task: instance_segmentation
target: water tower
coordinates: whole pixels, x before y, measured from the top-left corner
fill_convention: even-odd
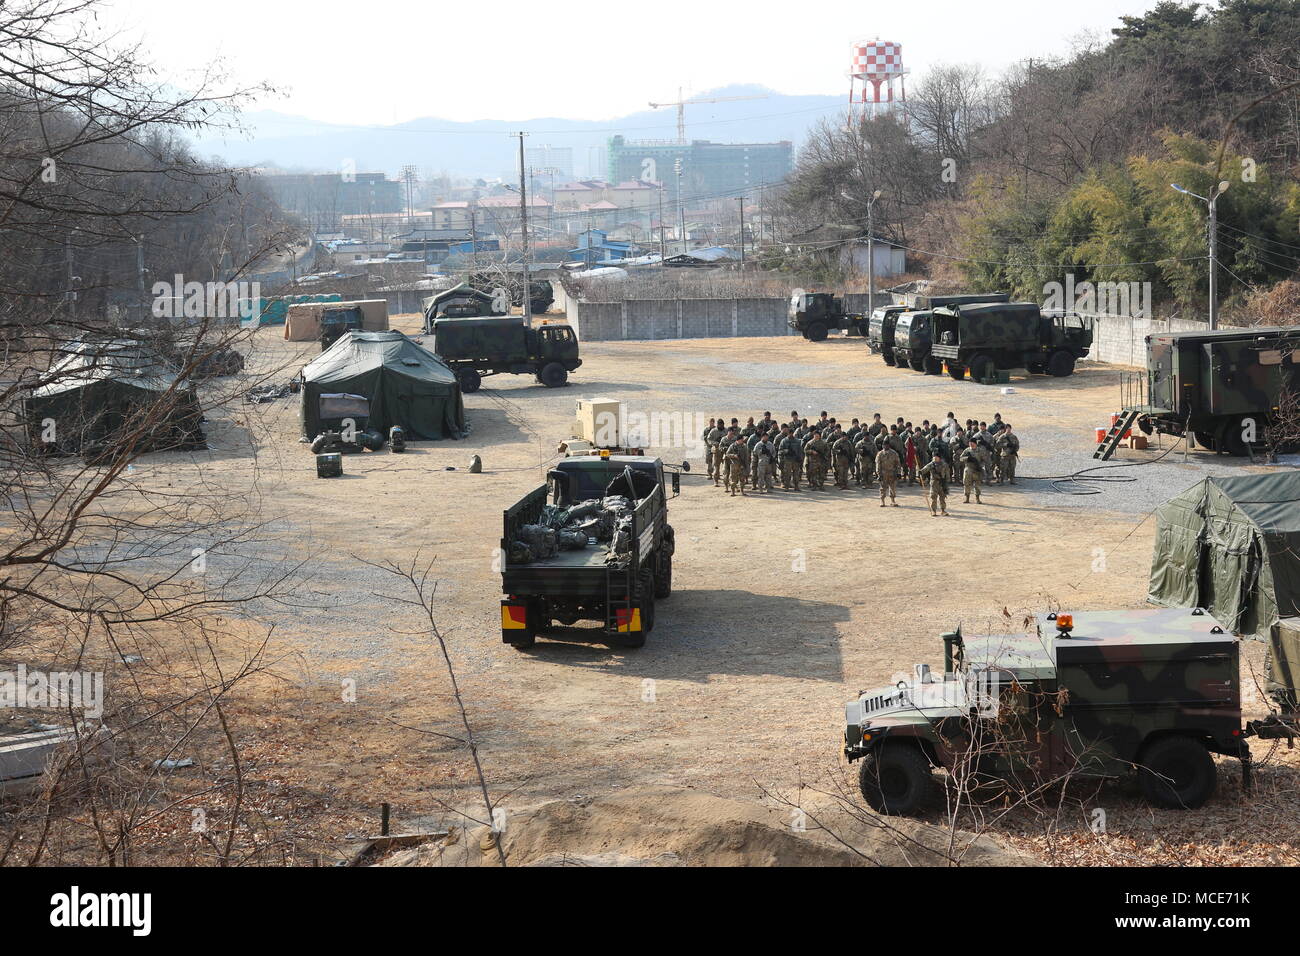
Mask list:
[[[849,111],[850,117],[865,111],[869,103],[870,116],[875,116],[878,110],[893,110],[895,102],[906,102],[904,71],[900,43],[877,40],[855,42],[851,47],[852,53],[850,76]],[[895,99],[895,81],[899,86],[899,97]]]

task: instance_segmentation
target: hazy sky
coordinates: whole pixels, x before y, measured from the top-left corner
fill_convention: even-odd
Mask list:
[[[1051,0],[986,0],[982,3],[929,0],[828,0],[682,3],[617,1],[600,3],[490,2],[287,0],[110,0],[103,22],[117,23],[125,35],[143,37],[154,62],[169,76],[178,76],[216,58],[238,83],[270,82],[285,94],[256,106],[347,124],[385,124],[431,115],[456,120],[552,118],[603,119],[645,108],[648,102],[675,99],[677,87],[700,91],[735,83],[758,83],[784,93],[847,93],[848,48],[853,39],[877,38],[901,42],[906,66],[917,75],[936,62],[978,62],[994,72],[1025,57],[1068,53],[1074,40],[1089,33],[1105,38],[1120,15],[1144,12],[1157,0],[1093,0],[1085,5]]]

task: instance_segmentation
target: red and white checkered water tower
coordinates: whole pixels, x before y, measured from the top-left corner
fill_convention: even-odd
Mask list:
[[[906,71],[903,66],[900,43],[876,39],[852,43],[852,59],[850,73],[849,111],[851,116],[867,111],[873,116],[880,110],[887,111],[906,101],[905,86]],[[898,97],[895,96],[895,83],[898,83]]]

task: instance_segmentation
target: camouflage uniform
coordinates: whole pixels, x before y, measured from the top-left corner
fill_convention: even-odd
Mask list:
[[[959,455],[959,461],[963,467],[962,473],[965,502],[969,504],[972,491],[975,496],[976,503],[981,503],[981,490],[983,467],[979,450],[968,447]]]
[[[765,493],[769,493],[773,490],[776,453],[775,445],[765,437],[755,444],[751,454],[751,470],[754,475],[755,490],[759,490]]]
[[[726,487],[734,497],[738,490],[745,497],[744,482],[750,460],[749,450],[745,442],[738,439],[733,441],[728,445],[724,454],[726,467]]]
[[[787,490],[800,491],[801,464],[803,456],[802,445],[799,439],[792,434],[788,434],[780,439],[777,450],[781,476],[782,487]]]
[[[946,500],[949,482],[952,476],[952,468],[947,462],[941,459],[937,461],[933,459],[920,470],[928,477],[929,497],[929,505],[932,515],[947,515],[946,506]]]
[[[707,449],[706,454],[708,465],[708,476],[714,479],[716,487],[722,476],[722,453],[721,444],[726,434],[724,430],[716,426],[708,432],[706,439]]]
[[[831,447],[836,487],[845,490],[849,488],[849,473],[854,453],[853,445],[850,439],[841,432]]]
[[[1019,443],[1018,437],[1009,430],[1004,430],[999,433],[996,442],[1000,455],[998,484],[1003,483],[1004,479],[1011,484],[1015,484],[1015,472],[1018,461]]]
[[[881,507],[885,507],[885,499],[887,494],[893,504],[897,507],[896,496],[897,484],[902,465],[897,452],[893,447],[886,443],[877,454],[875,460],[875,466],[880,482],[880,495]]]
[[[805,443],[805,464],[808,483],[811,487],[821,490],[824,486],[830,453],[827,443],[819,435]]]
[[[875,450],[873,442],[866,435],[862,433],[855,444],[857,482],[860,487],[867,487],[873,479]]]

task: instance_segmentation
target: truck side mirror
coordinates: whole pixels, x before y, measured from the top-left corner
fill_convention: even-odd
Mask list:
[[[673,497],[680,495],[680,473],[676,472],[671,473]]]

